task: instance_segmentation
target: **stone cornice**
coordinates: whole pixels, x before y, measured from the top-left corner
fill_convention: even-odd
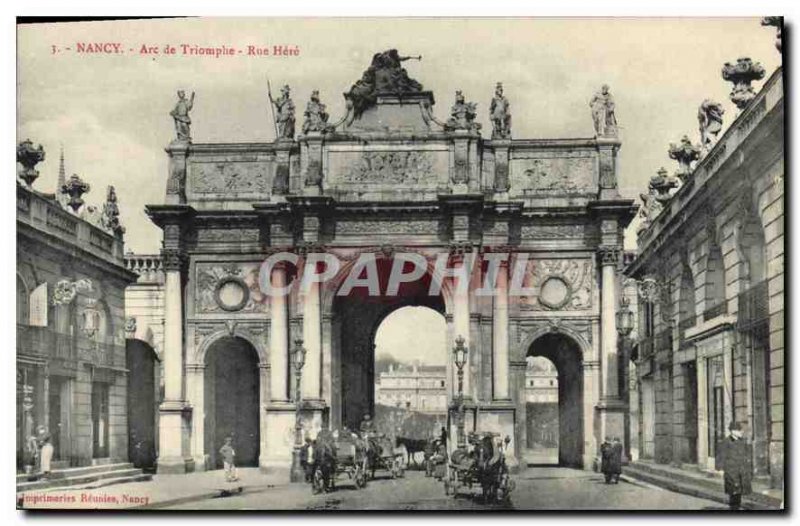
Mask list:
[[[719,184],[719,179],[726,173],[730,174],[733,157],[754,133],[761,123],[766,122],[775,110],[783,110],[783,79],[782,68],[778,68],[770,77],[756,96],[731,124],[709,152],[697,164],[686,184],[677,191],[649,227],[638,236],[640,257],[635,260],[626,272],[631,275],[636,274],[659,249],[664,243],[666,238],[673,236],[691,216],[693,212],[700,204],[695,201],[709,186]]]
[[[156,225],[162,228],[168,224],[180,224],[186,220],[191,218],[196,214],[196,210],[191,206],[183,204],[161,204],[159,205],[145,205],[145,212]]]
[[[29,239],[31,243],[43,245],[68,257],[71,256],[91,266],[108,275],[124,281],[126,283],[135,283],[139,276],[125,268],[124,261],[116,261],[98,256],[96,249],[91,249],[68,241],[58,236],[18,221],[17,226],[17,236]],[[41,251],[36,249],[35,254],[40,255]]]

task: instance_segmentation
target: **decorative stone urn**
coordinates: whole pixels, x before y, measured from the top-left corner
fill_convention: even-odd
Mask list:
[[[724,80],[734,83],[734,86],[730,96],[731,101],[741,110],[745,108],[750,101],[755,97],[755,91],[751,84],[754,80],[759,80],[765,77],[766,71],[758,62],[754,62],[749,58],[743,57],[737,59],[736,64],[726,63],[722,70],[722,76]]]
[[[649,184],[649,188],[655,192],[654,196],[657,201],[664,203],[671,199],[670,190],[677,187],[678,183],[676,179],[668,174],[667,170],[662,167],[657,173],[657,175],[651,178]]]
[[[90,185],[79,178],[78,174],[73,174],[67,182],[62,186],[61,191],[71,197],[68,204],[76,213],[84,203],[82,195],[90,191]]]
[[[32,186],[33,182],[39,177],[39,172],[34,168],[37,164],[45,159],[45,153],[42,146],[34,147],[31,139],[26,139],[17,146],[17,162],[21,164],[23,168],[17,172],[19,177],[24,180],[29,187]]]
[[[668,152],[669,157],[679,163],[679,169],[676,174],[684,184],[691,174],[691,163],[697,160],[700,155],[700,147],[691,143],[688,136],[684,135],[679,144],[671,143]]]

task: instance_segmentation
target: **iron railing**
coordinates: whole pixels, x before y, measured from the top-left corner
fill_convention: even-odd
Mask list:
[[[707,309],[703,313],[703,320],[708,321],[722,315],[727,314],[727,302],[723,300],[719,303]]]
[[[47,327],[39,327],[17,324],[17,355],[33,356],[45,359],[61,359],[71,361],[81,360],[102,366],[115,366],[115,355],[124,356],[123,346],[98,341],[86,336],[61,333]]]
[[[769,302],[767,281],[761,281],[738,295],[738,306],[737,323],[740,329],[747,329],[766,322],[769,320]]]

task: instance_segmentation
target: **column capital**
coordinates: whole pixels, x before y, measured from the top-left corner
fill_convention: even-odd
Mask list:
[[[162,249],[162,255],[163,267],[165,271],[179,271],[182,269],[186,259],[185,253],[179,249],[173,248],[169,248],[167,249]]]
[[[617,246],[602,246],[597,248],[597,255],[599,264],[603,266],[610,265],[616,266],[620,261],[622,250]]]

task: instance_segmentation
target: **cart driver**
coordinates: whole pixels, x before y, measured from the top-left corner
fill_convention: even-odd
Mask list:
[[[368,434],[375,434],[375,426],[370,414],[365,414],[360,425],[360,432],[362,437]]]

